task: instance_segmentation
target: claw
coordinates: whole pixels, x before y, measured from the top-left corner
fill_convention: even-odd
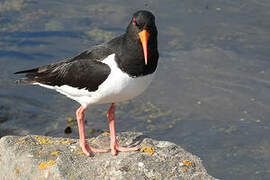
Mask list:
[[[128,152],[133,151],[137,151],[140,149],[137,147],[126,147],[118,146],[118,144],[116,144],[115,147],[112,148],[111,146],[111,151],[112,155],[117,155],[118,152]]]

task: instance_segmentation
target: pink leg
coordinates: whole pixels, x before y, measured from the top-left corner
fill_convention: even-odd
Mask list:
[[[79,130],[80,142],[80,146],[81,146],[84,153],[88,156],[90,155],[90,152],[107,152],[110,150],[101,149],[97,149],[90,146],[88,144],[86,141],[85,132],[84,115],[85,108],[82,105],[76,112],[77,119]]]
[[[115,128],[114,117],[116,116],[114,115],[115,109],[115,105],[113,102],[110,108],[107,113],[107,117],[109,122],[110,134],[111,140],[110,144],[111,150],[112,155],[116,155],[118,151],[123,152],[132,151],[136,151],[140,148],[134,147],[122,147],[117,144]]]

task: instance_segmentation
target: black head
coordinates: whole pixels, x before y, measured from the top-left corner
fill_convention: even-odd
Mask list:
[[[133,16],[130,23],[127,28],[127,33],[129,37],[138,41],[142,44],[145,59],[145,63],[147,66],[148,49],[148,45],[157,46],[157,31],[155,23],[155,17],[151,12],[143,10],[140,10],[133,14]]]
[[[155,23],[155,18],[153,14],[148,11],[141,10],[134,13],[127,28],[126,33],[119,37],[119,41],[113,41],[117,43],[116,45],[117,47],[119,43],[119,48],[116,50],[118,51],[116,59],[118,65],[120,69],[128,74],[133,77],[136,77],[151,74],[156,70],[158,62],[159,55],[158,51],[157,36],[157,29]]]
[[[155,17],[151,12],[143,10],[140,10],[133,14],[132,21],[131,19],[130,25],[132,25],[132,30],[137,32],[138,33],[143,30],[145,30],[150,33],[151,33],[158,30],[156,30],[155,21]]]

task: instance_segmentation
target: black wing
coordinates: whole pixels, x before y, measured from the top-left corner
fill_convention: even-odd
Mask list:
[[[97,90],[99,85],[106,80],[110,72],[110,67],[106,64],[102,63],[102,59],[103,60],[113,52],[109,49],[102,46],[97,46],[92,49],[85,51],[78,55],[73,58],[65,60],[52,64],[32,69],[23,71],[16,72],[15,74],[26,73],[26,77],[15,82],[22,84],[31,84],[36,82],[52,86],[57,86],[68,85],[74,87],[76,87],[80,89],[85,88],[90,91],[94,91]]]

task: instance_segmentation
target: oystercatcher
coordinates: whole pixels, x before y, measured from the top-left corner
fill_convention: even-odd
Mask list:
[[[124,34],[100,45],[95,46],[74,57],[70,58],[51,64],[39,67],[33,69],[16,72],[15,74],[25,73],[25,77],[16,81],[19,84],[28,84],[39,85],[49,89],[53,89],[80,103],[80,108],[76,111],[76,115],[78,124],[80,140],[80,145],[84,153],[89,156],[91,152],[107,152],[110,150],[102,149],[97,149],[88,145],[85,136],[84,113],[86,108],[90,105],[99,104],[112,103],[107,113],[107,117],[109,122],[110,134],[111,141],[110,142],[111,154],[116,155],[118,151],[137,151],[138,147],[122,147],[117,144],[114,120],[115,103],[131,99],[142,93],[149,85],[152,80],[154,74],[157,67],[159,57],[157,43],[157,29],[155,23],[155,17],[150,11],[140,10],[134,14]]]

